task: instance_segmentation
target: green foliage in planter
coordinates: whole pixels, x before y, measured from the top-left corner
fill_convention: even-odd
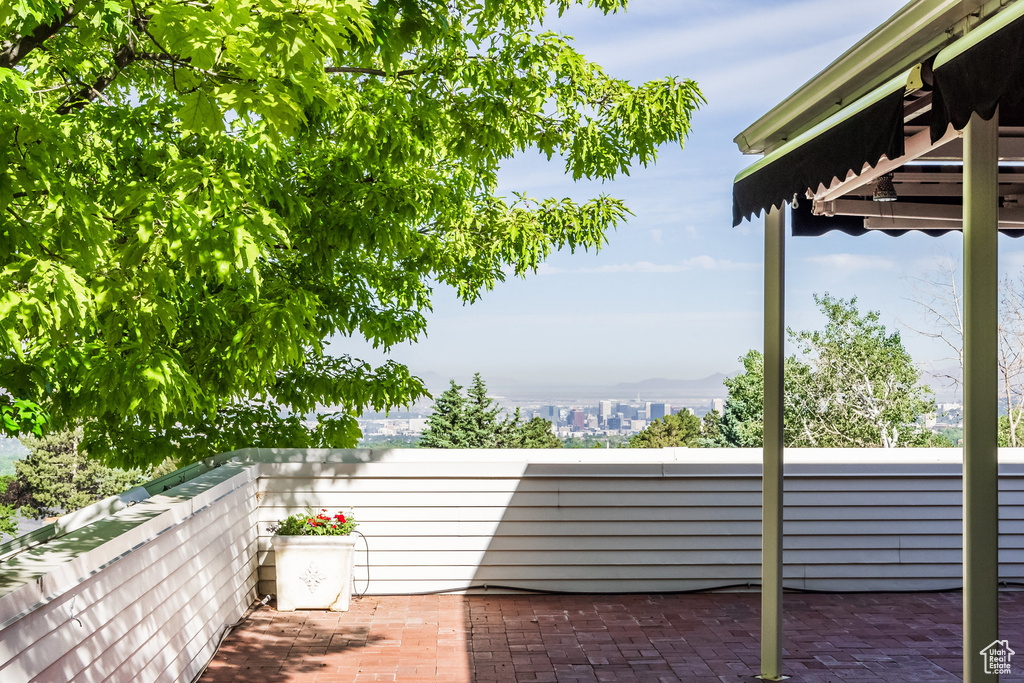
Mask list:
[[[346,536],[351,534],[357,525],[356,521],[352,512],[347,515],[340,512],[332,516],[327,515],[327,510],[322,508],[319,512],[309,509],[305,512],[292,515],[279,523],[274,532],[279,535],[307,535],[330,536]]]

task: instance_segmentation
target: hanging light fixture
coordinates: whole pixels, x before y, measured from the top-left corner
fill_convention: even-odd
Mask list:
[[[873,200],[877,202],[892,202],[897,200],[898,198],[893,182],[894,174],[890,172],[879,177],[876,183],[873,193]]]

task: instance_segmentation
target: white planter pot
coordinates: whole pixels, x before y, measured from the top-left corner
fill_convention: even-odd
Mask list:
[[[277,610],[292,611],[298,609],[326,609],[334,611],[345,611],[349,608],[354,568],[355,536],[288,536],[274,535],[272,539],[276,565]]]

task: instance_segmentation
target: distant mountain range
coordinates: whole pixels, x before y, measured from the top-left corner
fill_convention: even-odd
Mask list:
[[[648,379],[633,383],[619,383],[607,389],[616,396],[623,395],[632,396],[639,393],[641,397],[663,396],[668,397],[673,396],[703,398],[725,398],[728,393],[722,381],[729,375],[722,373],[715,373],[704,378],[687,380],[674,380],[658,378]]]

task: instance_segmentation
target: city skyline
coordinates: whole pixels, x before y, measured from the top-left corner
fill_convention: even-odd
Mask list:
[[[497,402],[499,419],[508,419],[518,413],[521,421],[539,418],[551,422],[551,431],[561,440],[586,437],[623,439],[643,432],[657,420],[664,420],[667,416],[686,411],[703,420],[706,414],[713,411],[724,416],[726,400],[720,398],[708,399],[677,399],[677,402],[647,401],[639,399],[606,399],[595,402],[582,401],[565,404],[530,401]],[[382,438],[386,440],[397,438],[413,445],[427,425],[431,411],[427,409],[387,417],[378,415],[360,417],[359,423],[363,433],[363,446],[371,447]],[[935,432],[962,429],[963,405],[959,402],[944,403],[939,402],[935,413],[924,418],[925,427]]]

